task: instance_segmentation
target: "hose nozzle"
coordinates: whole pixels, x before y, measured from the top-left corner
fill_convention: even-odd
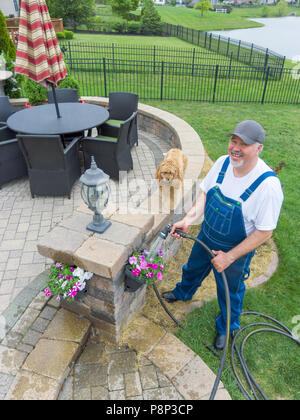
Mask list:
[[[171,231],[172,227],[172,226],[173,225],[169,224],[159,233],[159,237],[160,237],[165,240],[166,240],[167,237]]]

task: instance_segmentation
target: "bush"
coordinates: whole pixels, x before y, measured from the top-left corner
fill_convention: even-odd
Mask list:
[[[114,21],[112,24],[112,29],[117,32],[120,33],[126,33],[127,31],[127,22],[123,20],[124,21]]]
[[[141,29],[141,25],[140,22],[133,21],[129,21],[131,22],[128,22],[127,29],[128,27],[128,33],[137,34],[135,33],[140,33]]]
[[[73,39],[74,35],[74,32],[66,30],[64,30],[64,35],[65,39]]]
[[[63,32],[56,32],[56,35],[58,39],[65,39],[65,31]]]
[[[44,87],[32,80],[27,77],[26,76],[22,86],[23,94],[27,97],[30,104],[33,105],[40,105],[46,101],[47,101],[47,91],[45,87]]]

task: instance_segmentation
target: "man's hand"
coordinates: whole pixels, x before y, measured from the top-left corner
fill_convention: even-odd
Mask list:
[[[182,220],[173,224],[170,234],[174,237],[179,239],[183,239],[181,238],[183,237],[173,232],[177,229],[180,230],[185,233],[187,233],[190,228],[190,225],[184,220],[186,219],[182,219]]]
[[[212,250],[212,252],[216,255],[211,261],[213,264],[216,270],[220,273],[223,271],[233,263],[234,261],[233,257],[228,253],[224,252],[220,250],[218,251]]]

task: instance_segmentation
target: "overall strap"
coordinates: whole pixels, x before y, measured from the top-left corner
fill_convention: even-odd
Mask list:
[[[241,196],[240,195],[241,200],[246,201],[250,196],[258,187],[265,179],[271,176],[277,177],[276,173],[272,171],[267,171],[261,175],[251,184],[249,188],[247,188]]]
[[[225,174],[230,162],[230,160],[229,155],[225,160],[222,166],[221,170],[218,175],[218,177],[216,183],[218,184],[222,184]]]

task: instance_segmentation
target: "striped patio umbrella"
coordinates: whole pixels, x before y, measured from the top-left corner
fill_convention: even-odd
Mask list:
[[[48,87],[52,87],[57,116],[60,117],[58,106],[55,93],[55,88],[67,75],[67,71],[56,35],[49,13],[47,5],[45,0],[21,0],[20,13],[18,42],[16,55],[15,72],[23,74],[36,82]]]

